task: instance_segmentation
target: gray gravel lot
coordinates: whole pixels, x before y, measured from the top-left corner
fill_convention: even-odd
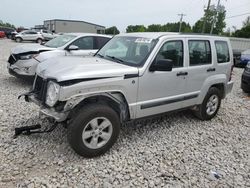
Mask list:
[[[117,142],[111,150],[103,156],[93,159],[85,159],[74,153],[67,143],[66,131],[63,127],[59,127],[52,133],[40,135],[22,136],[16,139],[12,139],[14,127],[29,125],[39,122],[38,115],[38,108],[33,104],[16,99],[18,95],[30,89],[31,85],[8,74],[6,67],[6,62],[11,48],[18,44],[5,39],[0,41],[0,148],[0,187],[118,187],[245,187],[250,187],[250,97],[242,92],[240,88],[240,79],[243,69],[234,69],[234,78],[235,84],[232,92],[223,102],[217,117],[210,121],[199,121],[188,111],[173,114],[134,125],[130,124],[122,127],[121,133]],[[212,171],[217,172],[219,176],[218,180],[212,175]]]

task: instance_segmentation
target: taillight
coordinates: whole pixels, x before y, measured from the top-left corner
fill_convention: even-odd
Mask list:
[[[234,65],[232,65],[231,67],[230,78],[229,76],[229,81],[231,81],[233,72]]]

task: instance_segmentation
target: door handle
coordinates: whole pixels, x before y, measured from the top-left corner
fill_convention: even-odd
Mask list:
[[[188,72],[181,72],[183,71],[179,72],[175,75],[180,76],[184,76],[188,75]]]
[[[217,70],[214,68],[210,68],[206,70],[208,71],[206,72],[213,72]]]

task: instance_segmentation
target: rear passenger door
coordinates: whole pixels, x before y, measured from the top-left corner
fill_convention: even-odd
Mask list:
[[[213,63],[214,55],[213,57],[212,52],[211,41],[208,39],[202,39],[194,38],[192,39],[187,39],[187,46],[189,53],[187,54],[188,62],[188,68],[187,70],[188,74],[186,78],[187,78],[187,87],[186,89],[188,93],[192,93],[196,96],[192,98],[191,98],[183,103],[184,107],[190,106],[196,104],[198,101],[198,97],[201,92],[203,85],[205,81],[209,76],[214,74],[216,73],[216,69],[214,64]]]

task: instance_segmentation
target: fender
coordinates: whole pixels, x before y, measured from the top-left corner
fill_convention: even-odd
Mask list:
[[[201,90],[200,94],[197,101],[200,105],[203,101],[210,87],[216,84],[223,84],[223,89],[224,93],[223,91],[222,95],[224,99],[225,93],[226,88],[225,83],[227,83],[227,78],[225,74],[217,74],[219,75],[214,75],[207,78],[203,84]]]
[[[68,100],[65,105],[64,107],[64,111],[69,111],[77,107],[78,105],[83,104],[89,99],[98,98],[103,98],[103,99],[107,98],[115,103],[116,103],[119,108],[121,121],[126,120],[130,117],[131,117],[131,112],[129,108],[128,104],[125,97],[123,93],[119,91],[114,91],[112,92],[105,92],[90,94],[85,95],[77,96]]]

